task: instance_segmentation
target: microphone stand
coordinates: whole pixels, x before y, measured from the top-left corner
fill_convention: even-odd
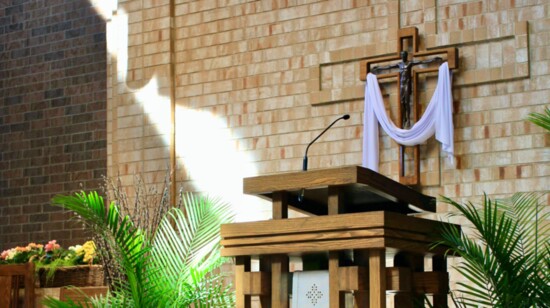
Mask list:
[[[302,170],[305,171],[307,171],[308,167],[308,159],[307,154],[310,146],[316,141],[329,129],[337,122],[342,119],[347,120],[350,118],[349,114],[347,114],[335,120],[327,127],[314,139],[310,142],[306,148],[305,154],[303,160],[303,166]]]
[[[305,154],[303,160],[302,172],[303,171],[307,171],[308,169],[308,159],[307,154],[309,149],[312,144],[316,141],[328,130],[337,122],[340,120],[347,120],[350,118],[349,114],[345,114],[335,120],[327,127],[314,139],[310,142],[306,148]],[[303,187],[302,189],[299,196],[298,197],[298,201],[301,202],[303,201],[305,190]]]

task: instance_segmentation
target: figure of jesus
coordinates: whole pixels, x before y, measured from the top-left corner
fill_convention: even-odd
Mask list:
[[[408,51],[402,51],[400,55],[401,55],[402,61],[396,64],[385,66],[381,66],[372,68],[371,72],[376,74],[376,71],[393,69],[394,68],[399,68],[400,84],[400,96],[401,110],[402,128],[406,129],[410,128],[410,116],[411,104],[410,99],[412,92],[412,83],[411,79],[412,75],[412,68],[417,65],[433,63],[434,62],[440,62],[443,58],[437,57],[429,60],[421,61],[413,61],[415,60],[408,61]]]

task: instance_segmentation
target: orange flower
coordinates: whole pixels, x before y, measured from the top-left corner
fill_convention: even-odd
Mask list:
[[[33,242],[27,245],[27,248],[32,249],[30,250],[35,249],[40,249],[44,247],[45,246],[41,244],[37,244]]]

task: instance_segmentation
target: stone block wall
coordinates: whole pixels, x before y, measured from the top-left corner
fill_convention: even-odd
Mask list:
[[[102,175],[106,175],[106,35],[105,22],[87,0],[10,0],[0,2],[0,249],[26,244],[30,241],[41,243],[54,239],[66,246],[81,242],[88,238],[82,226],[69,220],[70,215],[49,204],[55,194],[66,194],[85,189],[98,189]]]

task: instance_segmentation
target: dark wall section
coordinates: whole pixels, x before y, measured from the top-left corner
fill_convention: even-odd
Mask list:
[[[32,241],[42,243],[54,238],[64,246],[82,242],[87,236],[81,225],[69,220],[70,214],[50,205],[50,199],[57,194],[65,194],[84,189],[97,189],[106,170],[106,36],[105,23],[87,0],[0,0],[0,246],[0,250]]]

